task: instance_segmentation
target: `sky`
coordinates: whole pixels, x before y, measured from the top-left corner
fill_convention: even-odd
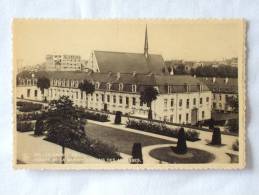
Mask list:
[[[24,20],[20,19],[14,20],[13,27],[13,38],[14,60],[17,64],[22,66],[39,64],[44,62],[46,54],[66,54],[81,55],[82,58],[87,60],[92,50],[144,53],[145,28],[147,24],[148,33],[149,53],[161,54],[165,60],[175,59],[192,60],[221,60],[224,58],[236,57],[242,54],[243,38],[243,23],[237,20],[228,20],[224,21],[220,20],[209,21],[203,20],[133,20],[112,20]]]

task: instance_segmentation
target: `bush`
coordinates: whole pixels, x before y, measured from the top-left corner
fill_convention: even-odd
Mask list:
[[[199,140],[199,138],[200,132],[199,132],[195,130],[187,130],[186,133],[186,137],[187,137],[189,141],[195,141]]]
[[[232,149],[235,151],[239,151],[239,141],[237,139],[232,145]]]
[[[86,137],[82,137],[79,139],[72,139],[72,141],[68,143],[65,143],[65,147],[69,148],[73,150],[87,154],[102,160],[108,161],[112,161],[116,160],[121,159],[121,157],[118,153],[117,148],[116,149],[113,145],[109,145],[102,142],[98,140],[92,140]],[[48,136],[46,139],[46,140],[59,144],[56,136]]]
[[[46,117],[47,113],[43,112],[39,113],[40,112],[32,112],[34,113],[29,113],[17,114],[17,121],[29,121],[33,120],[44,119]]]
[[[186,137],[186,135],[184,129],[185,128],[180,128],[179,132],[178,133],[178,138],[177,147],[175,148],[175,152],[178,154],[183,154],[187,153]]]
[[[24,112],[30,112],[37,111],[42,109],[42,104],[33,103],[29,102],[24,102],[18,101],[17,103],[18,109],[19,111]]]
[[[122,112],[120,111],[116,111],[115,115],[115,119],[114,123],[117,124],[121,124],[121,120]]]
[[[44,124],[43,120],[38,119],[35,124],[35,126],[34,135],[38,136],[43,135],[44,129]]]
[[[227,127],[229,130],[229,132],[236,133],[240,132],[239,131],[239,121],[236,119],[232,119],[228,121]]]
[[[26,132],[33,131],[34,130],[34,126],[35,126],[33,122],[17,122],[17,131],[22,132]]]
[[[80,111],[78,112],[80,117],[81,118],[88,119],[102,122],[106,122],[110,120],[108,120],[108,116],[109,115],[100,113],[88,112]]]
[[[132,155],[131,164],[143,164],[142,148],[141,143],[134,143],[132,149]]]
[[[211,144],[214,145],[221,145],[221,133],[219,128],[214,128],[213,131],[212,139]]]
[[[177,138],[178,136],[178,129],[174,129],[167,126],[166,124],[162,123],[155,123],[150,121],[136,120],[128,120],[126,124],[126,127],[143,131],[164,135]],[[199,140],[199,132],[198,132],[195,130],[188,130],[186,135],[186,139],[190,141],[195,141]]]

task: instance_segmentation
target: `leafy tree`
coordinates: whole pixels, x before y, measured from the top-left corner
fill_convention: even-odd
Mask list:
[[[226,102],[227,100],[227,105],[228,105],[232,108],[234,112],[238,112],[239,107],[238,98],[239,97],[231,96],[229,97],[227,97]]]
[[[144,103],[146,103],[149,108],[148,119],[151,120],[152,120],[152,107],[151,109],[152,101],[153,101],[157,99],[158,93],[157,89],[152,86],[147,86],[149,87],[145,87],[143,91],[141,91],[140,96],[140,101]]]
[[[86,80],[83,81],[83,82],[79,84],[78,88],[83,92],[85,92],[87,100],[86,99],[87,105],[88,108],[88,94],[93,94],[95,90],[95,86],[90,82]]]
[[[37,87],[40,88],[42,96],[43,96],[43,100],[44,98],[44,89],[48,89],[50,86],[50,80],[46,77],[40,77],[37,81]]]
[[[61,99],[56,100],[52,100],[49,105],[50,106],[49,111],[47,115],[45,124],[45,128],[47,132],[47,139],[56,143],[62,146],[62,164],[64,164],[65,151],[65,147],[69,147],[71,146],[73,142],[78,142],[82,139],[86,137],[85,136],[84,128],[82,128],[82,124],[79,118],[75,108],[72,101],[66,96],[63,96],[59,98]]]
[[[178,139],[177,146],[175,150],[175,152],[179,154],[183,154],[187,153],[187,149],[186,138],[186,134],[184,130],[184,128],[180,128],[179,132],[178,133]]]

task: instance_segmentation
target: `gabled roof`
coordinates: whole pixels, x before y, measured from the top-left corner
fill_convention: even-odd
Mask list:
[[[94,52],[100,72],[105,73],[111,72],[132,73],[132,72],[143,73],[147,74],[148,73],[163,74],[164,64],[163,56],[154,54],[149,54],[149,57],[146,59],[143,53],[130,53],[122,52],[100,51],[94,51]]]

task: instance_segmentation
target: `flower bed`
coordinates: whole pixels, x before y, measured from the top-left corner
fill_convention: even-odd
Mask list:
[[[33,122],[17,122],[17,126],[15,127],[17,127],[17,131],[21,132],[25,132],[34,131],[35,123]]]
[[[153,133],[157,134],[164,135],[177,138],[179,129],[174,129],[169,127],[165,124],[160,123],[156,123],[140,120],[128,120],[126,126],[126,127],[139,130]],[[187,130],[186,133],[186,139],[189,141],[198,141],[199,139],[199,132],[198,132],[195,130]]]
[[[84,111],[79,111],[79,116],[82,118],[93,120],[101,122],[105,122],[109,121],[108,119],[108,115],[106,114],[92,112]]]
[[[26,102],[19,101],[16,103],[19,111],[24,112],[30,112],[37,111],[42,109],[42,104],[27,102]]]

